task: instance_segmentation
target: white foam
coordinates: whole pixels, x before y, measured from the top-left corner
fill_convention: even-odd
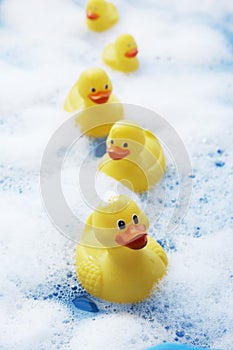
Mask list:
[[[84,1],[58,0],[39,1],[35,0],[10,0],[0,2],[0,92],[0,158],[1,258],[1,285],[0,344],[5,349],[27,350],[32,349],[109,349],[111,343],[111,349],[143,349],[166,340],[174,342],[176,329],[184,327],[185,335],[177,340],[184,343],[199,337],[197,343],[227,350],[232,347],[233,322],[232,317],[232,208],[231,202],[232,184],[232,69],[232,47],[226,32],[232,32],[233,3],[228,0],[203,0],[197,5],[195,0],[132,1],[114,0],[120,13],[121,21],[110,30],[100,34],[89,32],[85,24]],[[181,136],[191,156],[195,175],[193,193],[187,215],[182,225],[168,237],[164,228],[172,206],[163,209],[161,217],[157,222],[155,218],[161,209],[157,196],[159,191],[152,191],[155,198],[146,209],[153,226],[151,232],[155,238],[167,240],[169,267],[167,276],[149,300],[136,306],[114,306],[96,301],[102,312],[94,316],[77,310],[73,313],[69,310],[70,294],[63,298],[64,305],[57,302],[56,296],[49,301],[42,299],[54,291],[55,286],[60,284],[62,289],[71,289],[67,281],[67,273],[75,271],[75,243],[62,236],[50,222],[42,205],[39,184],[40,163],[46,146],[55,131],[70,116],[62,110],[65,96],[83,69],[92,66],[99,66],[106,69],[113,83],[114,93],[122,102],[139,104],[152,109],[165,117]],[[134,35],[139,47],[140,70],[128,76],[107,68],[100,58],[103,47],[125,31]],[[85,221],[91,210],[81,199],[76,187],[76,166],[83,160],[70,151],[62,178],[64,194],[71,208]],[[96,177],[96,190],[99,198],[104,198],[115,186],[115,181],[100,174]],[[90,157],[88,165],[92,172],[99,162]],[[214,163],[220,159],[226,163],[224,167],[217,168]],[[84,141],[81,148],[84,156],[89,141]],[[144,205],[143,198],[134,197],[139,205]],[[223,155],[215,153],[219,147],[225,151]],[[199,199],[206,196],[209,200],[203,204]],[[171,189],[168,200],[177,192]],[[186,330],[184,322],[193,324]]]
[[[121,313],[116,315],[110,315],[103,317],[98,317],[95,321],[91,320],[86,320],[79,324],[75,330],[75,334],[71,344],[71,349],[74,350],[78,347],[80,350],[87,349],[98,349],[100,348],[104,350],[111,348],[111,350],[126,349],[124,348],[139,350],[145,347],[145,341],[151,347],[154,343],[155,339],[159,344],[166,336],[166,332],[158,323],[154,322],[154,334],[152,338],[147,329],[150,328],[150,323],[135,316],[124,313]]]
[[[16,301],[16,305],[8,304],[1,305],[1,333],[0,337],[1,345],[4,349],[23,349],[27,350],[32,349],[39,349],[60,348],[59,343],[59,338],[62,337],[64,343],[67,337],[66,330],[66,326],[63,321],[69,317],[66,309],[57,303],[45,301],[41,302],[29,300],[24,301]],[[12,335],[12,329],[14,329],[14,333]]]

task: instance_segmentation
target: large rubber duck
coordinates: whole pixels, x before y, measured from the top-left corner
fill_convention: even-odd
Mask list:
[[[132,72],[138,69],[139,65],[139,62],[137,57],[138,51],[137,45],[132,35],[126,34],[122,34],[124,35],[119,36],[115,42],[107,45],[104,49],[102,56],[104,62],[113,69],[118,70],[124,72]]]
[[[86,19],[88,28],[91,30],[99,32],[106,30],[112,26],[118,21],[119,17],[118,12],[115,6],[111,3],[104,0],[89,0],[86,7]]]
[[[99,166],[99,170],[114,178],[132,190],[139,193],[149,190],[153,186],[163,177],[165,170],[165,159],[163,150],[157,138],[148,130],[142,128],[137,124],[126,120],[115,123],[111,129],[106,142],[107,148],[107,152],[100,161]]]
[[[77,248],[76,255],[76,269],[78,278],[82,285],[88,292],[96,297],[112,302],[123,303],[131,303],[141,301],[150,295],[154,285],[165,275],[168,262],[166,254],[162,247],[147,234],[149,225],[147,217],[139,208],[134,201],[124,195],[114,197],[107,203],[101,203],[93,213],[89,217],[86,223],[81,240]]]
[[[123,119],[123,108],[119,101],[112,93],[112,84],[108,76],[105,71],[99,68],[89,68],[82,72],[79,78],[70,91],[64,103],[64,109],[68,112],[74,112],[80,110],[80,112],[76,120],[77,123],[80,127],[82,132],[90,136],[97,138],[107,136],[113,124],[117,121]]]

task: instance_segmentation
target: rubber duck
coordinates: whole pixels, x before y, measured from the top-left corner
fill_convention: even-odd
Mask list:
[[[124,121],[119,121],[113,125],[106,142],[107,153],[100,159],[99,166],[99,170],[121,182],[124,185],[128,187],[132,190],[139,193],[149,190],[153,186],[163,177],[165,170],[165,159],[163,150],[158,140],[153,133],[148,130],[142,128],[137,124],[126,120]]]
[[[89,0],[86,7],[86,20],[88,28],[91,30],[99,32],[106,30],[112,26],[118,21],[119,17],[118,12],[115,6],[111,3],[104,0]]]
[[[71,89],[64,103],[64,109],[68,112],[80,111],[76,119],[76,123],[80,126],[81,132],[92,137],[98,138],[107,136],[113,124],[117,121],[123,119],[123,108],[118,99],[112,93],[112,84],[108,76],[105,71],[99,68],[89,68],[82,72],[78,80]]]
[[[107,202],[101,202],[94,212],[90,215],[87,221],[79,244],[76,251],[76,270],[78,278],[82,285],[88,292],[94,296],[111,302],[122,303],[128,303],[139,302],[149,296],[155,284],[165,275],[168,262],[166,254],[162,247],[147,234],[149,224],[148,219],[144,213],[133,200],[124,195],[119,195],[112,198]]]
[[[137,57],[138,51],[137,45],[132,35],[127,34],[123,34],[116,39],[115,43],[108,44],[103,51],[102,57],[104,62],[113,69],[118,70],[124,72],[132,72],[138,69],[139,65],[139,62]]]

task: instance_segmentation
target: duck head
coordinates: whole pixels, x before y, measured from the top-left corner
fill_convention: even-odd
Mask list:
[[[78,90],[81,97],[87,102],[91,105],[99,104],[103,104],[109,101],[112,90],[112,85],[110,80],[108,76],[105,71],[99,68],[90,68],[84,71],[83,71],[79,78],[78,83]]]
[[[147,232],[149,224],[147,217],[136,204],[132,199],[124,195],[119,195],[113,199],[108,203],[101,203],[97,209],[93,212],[91,225],[95,235],[96,239],[100,242],[102,246],[109,248],[119,246],[126,247],[133,250],[138,250],[144,248],[147,243]]]
[[[102,0],[89,0],[86,6],[86,15],[87,19],[94,22],[98,22],[99,20],[104,19],[101,17],[103,17],[107,10],[107,6],[106,1]]]
[[[119,59],[131,59],[136,57],[138,53],[138,50],[137,45],[132,35],[126,34],[122,34],[124,35],[119,36],[116,41],[115,44],[116,52]]]
[[[145,133],[143,129],[137,124],[129,121],[123,120],[125,121],[120,121],[114,124],[110,131],[109,135],[106,142],[107,146],[107,152],[109,156],[112,160],[120,160],[125,158],[134,162],[137,162],[138,156],[143,150],[145,145],[146,139]]]

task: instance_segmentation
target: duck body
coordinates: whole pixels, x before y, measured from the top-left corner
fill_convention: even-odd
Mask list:
[[[163,277],[166,272],[167,260],[166,254],[160,245],[145,233],[147,222],[144,212],[140,214],[140,210],[133,201],[128,198],[122,201],[126,197],[121,195],[121,200],[124,205],[123,210],[118,210],[114,213],[104,212],[100,213],[96,211],[89,218],[86,224],[81,242],[78,246],[76,253],[76,257],[77,275],[84,288],[91,294],[97,297],[111,302],[124,303],[129,303],[141,301],[150,295],[154,285]],[[114,220],[117,218],[123,218],[126,225],[120,232],[112,226],[118,224],[122,219]],[[102,216],[101,221],[103,223],[102,234],[100,229],[95,227],[98,216]],[[131,223],[132,219],[132,213],[138,217],[137,224]],[[95,233],[96,229],[98,231],[96,239]],[[100,239],[103,234],[104,239]]]
[[[166,272],[166,265],[159,255],[160,254],[165,256],[160,245],[151,238],[148,238],[147,248],[143,248],[142,251],[133,251],[129,252],[129,248],[114,248],[110,249],[96,248],[90,248],[79,245],[77,251],[77,262],[78,260],[77,274],[80,281],[84,288],[91,294],[99,298],[113,302],[120,303],[131,303],[141,301],[150,295],[154,285],[161,279]]]
[[[118,12],[115,6],[110,2],[108,2],[104,0],[89,0],[86,7],[86,20],[88,28],[93,31],[100,32],[108,29],[112,26],[118,21],[119,17]]]
[[[132,72],[138,69],[139,63],[137,56],[138,52],[137,45],[134,39],[131,35],[127,34],[122,34],[124,35],[119,36],[115,43],[111,43],[107,45],[104,49],[102,56],[104,62],[113,69],[121,71],[126,73],[128,72]]]
[[[141,129],[138,125],[126,122],[117,122],[110,131],[107,141],[107,153],[104,155],[99,164],[99,170],[121,182],[121,183],[130,188],[134,191],[140,193],[148,190],[158,182],[164,175],[166,164],[163,150],[157,138],[148,130]],[[132,133],[131,128],[135,129]]]
[[[81,132],[89,136],[97,138],[107,136],[113,124],[117,121],[123,119],[123,108],[116,96],[112,95],[112,84],[107,74],[101,68],[90,68],[84,71],[83,71],[78,80],[71,89],[64,103],[64,109],[68,112],[79,112],[76,119],[76,124],[80,126]]]
[[[76,120],[76,124],[79,126],[82,133],[91,137],[96,138],[102,138],[108,135],[111,128],[115,123],[123,118],[123,108],[120,102],[115,96],[111,96],[108,103],[103,104],[87,108],[85,106],[83,109],[77,116]]]

